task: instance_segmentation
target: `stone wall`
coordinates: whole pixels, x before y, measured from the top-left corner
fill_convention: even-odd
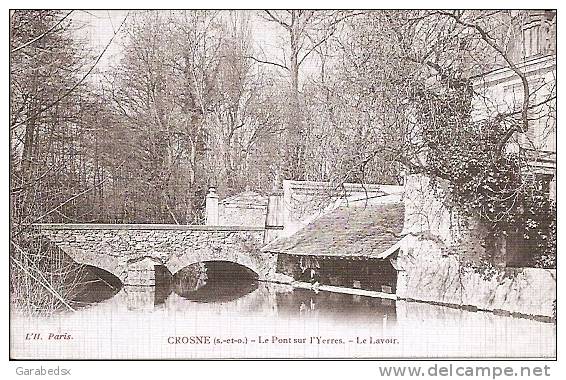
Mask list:
[[[473,267],[467,265],[468,261],[455,254],[445,254],[438,242],[424,238],[408,235],[403,239],[395,265],[398,272],[397,294],[400,298],[465,307],[482,310],[504,312],[532,316],[540,316],[550,318],[554,317],[554,305],[556,298],[556,270],[536,268],[523,268]]]
[[[444,205],[444,198],[446,193],[441,184],[433,189],[428,178],[421,175],[407,175],[404,198],[405,208],[404,235],[395,264],[398,274],[397,295],[402,298],[412,299],[427,302],[476,308],[481,310],[500,311],[536,316],[553,317],[556,296],[556,271],[537,268],[505,268],[505,252],[486,246],[485,238],[487,231],[477,219],[465,218]],[[495,265],[487,266],[482,260],[488,252]]]
[[[244,226],[264,227],[266,218],[267,206],[244,205],[232,204],[219,204],[219,220],[218,224],[224,226],[239,226],[246,225]]]
[[[206,198],[206,225],[227,226],[254,227],[264,227],[266,222],[267,206],[268,201],[266,196],[253,191],[245,191],[220,201],[216,192],[215,188],[211,187]]]
[[[264,228],[248,227],[244,228],[232,227],[158,225],[55,225],[38,225],[41,233],[58,246],[77,262],[101,268],[115,275],[124,283],[139,285],[146,277],[150,283],[155,277],[143,275],[144,270],[153,270],[153,265],[165,265],[173,275],[181,269],[194,263],[206,261],[230,261],[247,267],[257,273],[262,280],[274,276],[277,258],[275,254],[261,253],[259,249],[263,243]]]
[[[446,192],[445,185],[441,180],[433,187],[430,182],[430,178],[422,175],[409,175],[406,179],[405,191],[404,195],[405,215],[404,225],[402,235],[408,235],[425,236],[437,242],[448,251],[456,253],[461,257],[471,261],[478,262],[485,258],[487,254],[494,259],[499,259],[500,252],[489,252],[486,243],[487,230],[477,217],[465,216],[461,215],[456,209],[447,207],[445,203]]]
[[[405,210],[405,216],[403,234],[417,234],[426,233],[434,237],[443,243],[448,246],[461,239],[457,226],[459,224],[458,215],[444,205],[444,200],[446,193],[441,183],[438,183],[436,187],[431,186],[429,177],[422,175],[407,175],[405,182],[404,200]]]

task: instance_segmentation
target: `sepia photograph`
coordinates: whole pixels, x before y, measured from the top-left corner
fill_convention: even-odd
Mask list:
[[[557,167],[557,9],[440,9],[114,10],[13,9],[9,11],[9,341],[9,360],[373,359],[386,360],[534,359],[555,360],[557,356]]]

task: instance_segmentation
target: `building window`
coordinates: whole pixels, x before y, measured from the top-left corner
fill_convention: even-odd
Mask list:
[[[523,41],[523,53],[525,59],[551,53],[554,51],[554,45],[553,41],[554,37],[554,22],[556,14],[552,11],[530,11],[528,17],[528,21],[524,24],[522,29]]]
[[[523,34],[524,52],[525,58],[529,58],[533,56],[537,55],[541,52],[540,45],[540,25],[535,24],[531,24],[531,25],[523,30]]]

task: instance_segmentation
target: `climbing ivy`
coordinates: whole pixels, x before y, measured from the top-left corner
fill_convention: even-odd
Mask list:
[[[545,192],[545,185],[535,177],[524,175],[529,169],[528,160],[523,154],[506,151],[502,143],[510,128],[516,128],[520,120],[509,117],[498,116],[482,120],[475,120],[471,118],[473,89],[468,81],[443,81],[442,91],[422,90],[416,92],[416,107],[422,131],[423,143],[427,153],[426,165],[419,169],[431,177],[433,186],[437,187],[440,182],[447,183],[449,206],[458,208],[462,214],[477,216],[490,232],[488,238],[494,239],[511,233],[524,239],[523,243],[529,247],[532,253],[528,265],[550,268],[556,266],[556,219],[555,204]]]

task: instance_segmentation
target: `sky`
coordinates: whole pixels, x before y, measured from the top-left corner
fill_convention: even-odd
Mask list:
[[[80,36],[87,39],[89,45],[97,55],[101,53],[112,37],[115,31],[122,22],[128,13],[128,11],[118,10],[93,10],[87,11],[79,10],[75,10],[71,16],[71,19],[78,24],[84,26],[79,32]],[[111,64],[116,62],[119,58],[121,54],[120,39],[116,37],[103,56],[98,66],[99,70],[106,68]]]

